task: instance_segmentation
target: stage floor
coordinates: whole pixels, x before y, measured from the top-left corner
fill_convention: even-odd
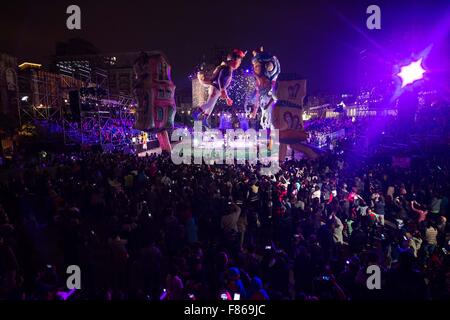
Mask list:
[[[148,155],[153,154],[161,154],[161,149],[160,147],[156,147],[158,148],[149,149],[145,151],[139,152],[138,155],[140,157],[145,157],[148,153]],[[294,154],[294,159],[300,160],[304,158],[304,156],[302,153],[295,151]],[[287,154],[288,154],[287,159],[291,160],[292,158],[292,151],[288,146],[288,149]],[[267,160],[274,160],[277,158],[273,156],[266,159]]]

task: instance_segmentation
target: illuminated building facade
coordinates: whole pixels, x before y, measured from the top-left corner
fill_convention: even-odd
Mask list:
[[[0,56],[0,113],[8,114],[16,116],[18,111],[18,87],[17,64],[17,60],[15,57],[2,53]]]

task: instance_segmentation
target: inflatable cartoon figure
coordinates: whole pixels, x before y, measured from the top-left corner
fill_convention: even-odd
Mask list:
[[[306,95],[306,80],[299,80],[276,82],[281,71],[280,63],[276,57],[264,51],[262,46],[259,51],[253,51],[253,57],[252,61],[254,73],[256,80],[256,102],[251,116],[255,118],[259,108],[261,111],[261,120],[260,124],[263,129],[279,129],[279,160],[285,160],[288,145],[292,149],[301,152],[310,158],[316,158],[318,155],[314,149],[304,144],[307,138],[307,134],[304,129],[303,124],[303,100]]]
[[[256,102],[250,117],[255,118],[259,108],[261,111],[261,117],[260,124],[263,129],[269,129],[272,127],[271,118],[273,108],[277,100],[275,93],[278,75],[280,74],[281,70],[280,64],[277,58],[269,53],[265,52],[264,51],[262,46],[259,51],[253,51],[253,56],[252,61],[254,74],[256,81]]]
[[[139,130],[156,133],[161,149],[170,153],[171,147],[168,132],[174,125],[174,119],[176,111],[176,106],[174,97],[175,91],[175,86],[171,80],[171,69],[166,57],[160,52],[149,52],[151,53],[142,52],[136,60],[134,66],[136,81],[134,88],[134,92],[138,103],[134,128]]]
[[[293,150],[300,152],[309,158],[317,158],[319,154],[315,148],[307,145],[306,142],[308,135],[304,129],[303,120],[303,101],[306,94],[306,80],[293,80],[289,81],[279,81],[275,94],[278,98],[273,108],[271,121],[274,128],[279,130],[279,156],[280,160],[285,160],[288,146]]]
[[[216,104],[219,98],[222,98],[226,100],[228,106],[232,106],[233,102],[228,96],[227,89],[230,85],[234,71],[239,67],[246,53],[238,49],[235,49],[227,55],[227,60],[216,67],[212,74],[207,74],[203,72],[199,72],[197,76],[200,83],[208,87],[208,98],[206,102],[195,110],[194,109],[193,116],[194,120],[203,120],[203,126],[209,127],[207,120],[213,111]]]

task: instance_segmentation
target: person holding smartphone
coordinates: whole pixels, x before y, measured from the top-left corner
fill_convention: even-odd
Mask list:
[[[374,211],[377,219],[382,226],[384,225],[385,205],[385,201],[383,196],[377,193],[374,196]]]
[[[226,233],[236,233],[239,231],[238,226],[238,222],[241,212],[241,208],[230,200],[228,200],[227,205],[226,213],[222,216],[221,221],[221,226],[222,230]]]
[[[228,290],[228,292],[232,293],[233,300],[234,299],[238,297],[239,297],[239,301],[246,298],[246,290],[243,283],[241,279],[241,273],[239,269],[235,267],[233,267],[228,269],[226,284],[226,286]],[[236,296],[237,293],[240,296]]]

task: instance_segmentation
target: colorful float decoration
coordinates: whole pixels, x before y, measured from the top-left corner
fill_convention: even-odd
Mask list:
[[[272,124],[274,128],[279,130],[280,151],[280,160],[286,158],[287,146],[294,150],[302,153],[309,158],[317,158],[318,154],[313,147],[306,145],[305,142],[308,136],[307,132],[304,130],[303,119],[303,102],[306,95],[306,80],[294,80],[290,81],[279,81],[276,92],[277,100],[272,112]]]
[[[255,107],[253,111],[253,117],[260,108],[261,112],[261,127],[264,129],[279,129],[279,157],[281,161],[285,159],[288,145],[294,150],[301,152],[310,158],[316,158],[318,155],[314,149],[304,144],[307,138],[307,134],[304,129],[303,122],[303,102],[306,95],[306,80],[277,81],[279,75],[281,71],[280,63],[276,57],[267,52],[261,47],[259,51],[253,51],[253,57],[252,61],[254,74],[255,74],[257,91]]]
[[[136,80],[134,91],[137,101],[136,120],[134,126],[135,129],[149,132],[156,132],[157,137],[161,148],[164,151],[171,152],[171,146],[168,131],[174,127],[174,120],[176,111],[175,96],[175,86],[171,79],[171,68],[165,55],[160,52],[142,52],[136,60],[134,65],[134,69]]]
[[[277,99],[275,92],[277,83],[277,79],[281,71],[280,63],[277,58],[264,50],[262,46],[258,51],[253,51],[252,65],[256,82],[256,94],[255,105],[252,114],[255,118],[259,108],[261,111],[261,117],[260,124],[263,129],[268,129],[272,128],[272,123],[271,119],[273,108]]]

